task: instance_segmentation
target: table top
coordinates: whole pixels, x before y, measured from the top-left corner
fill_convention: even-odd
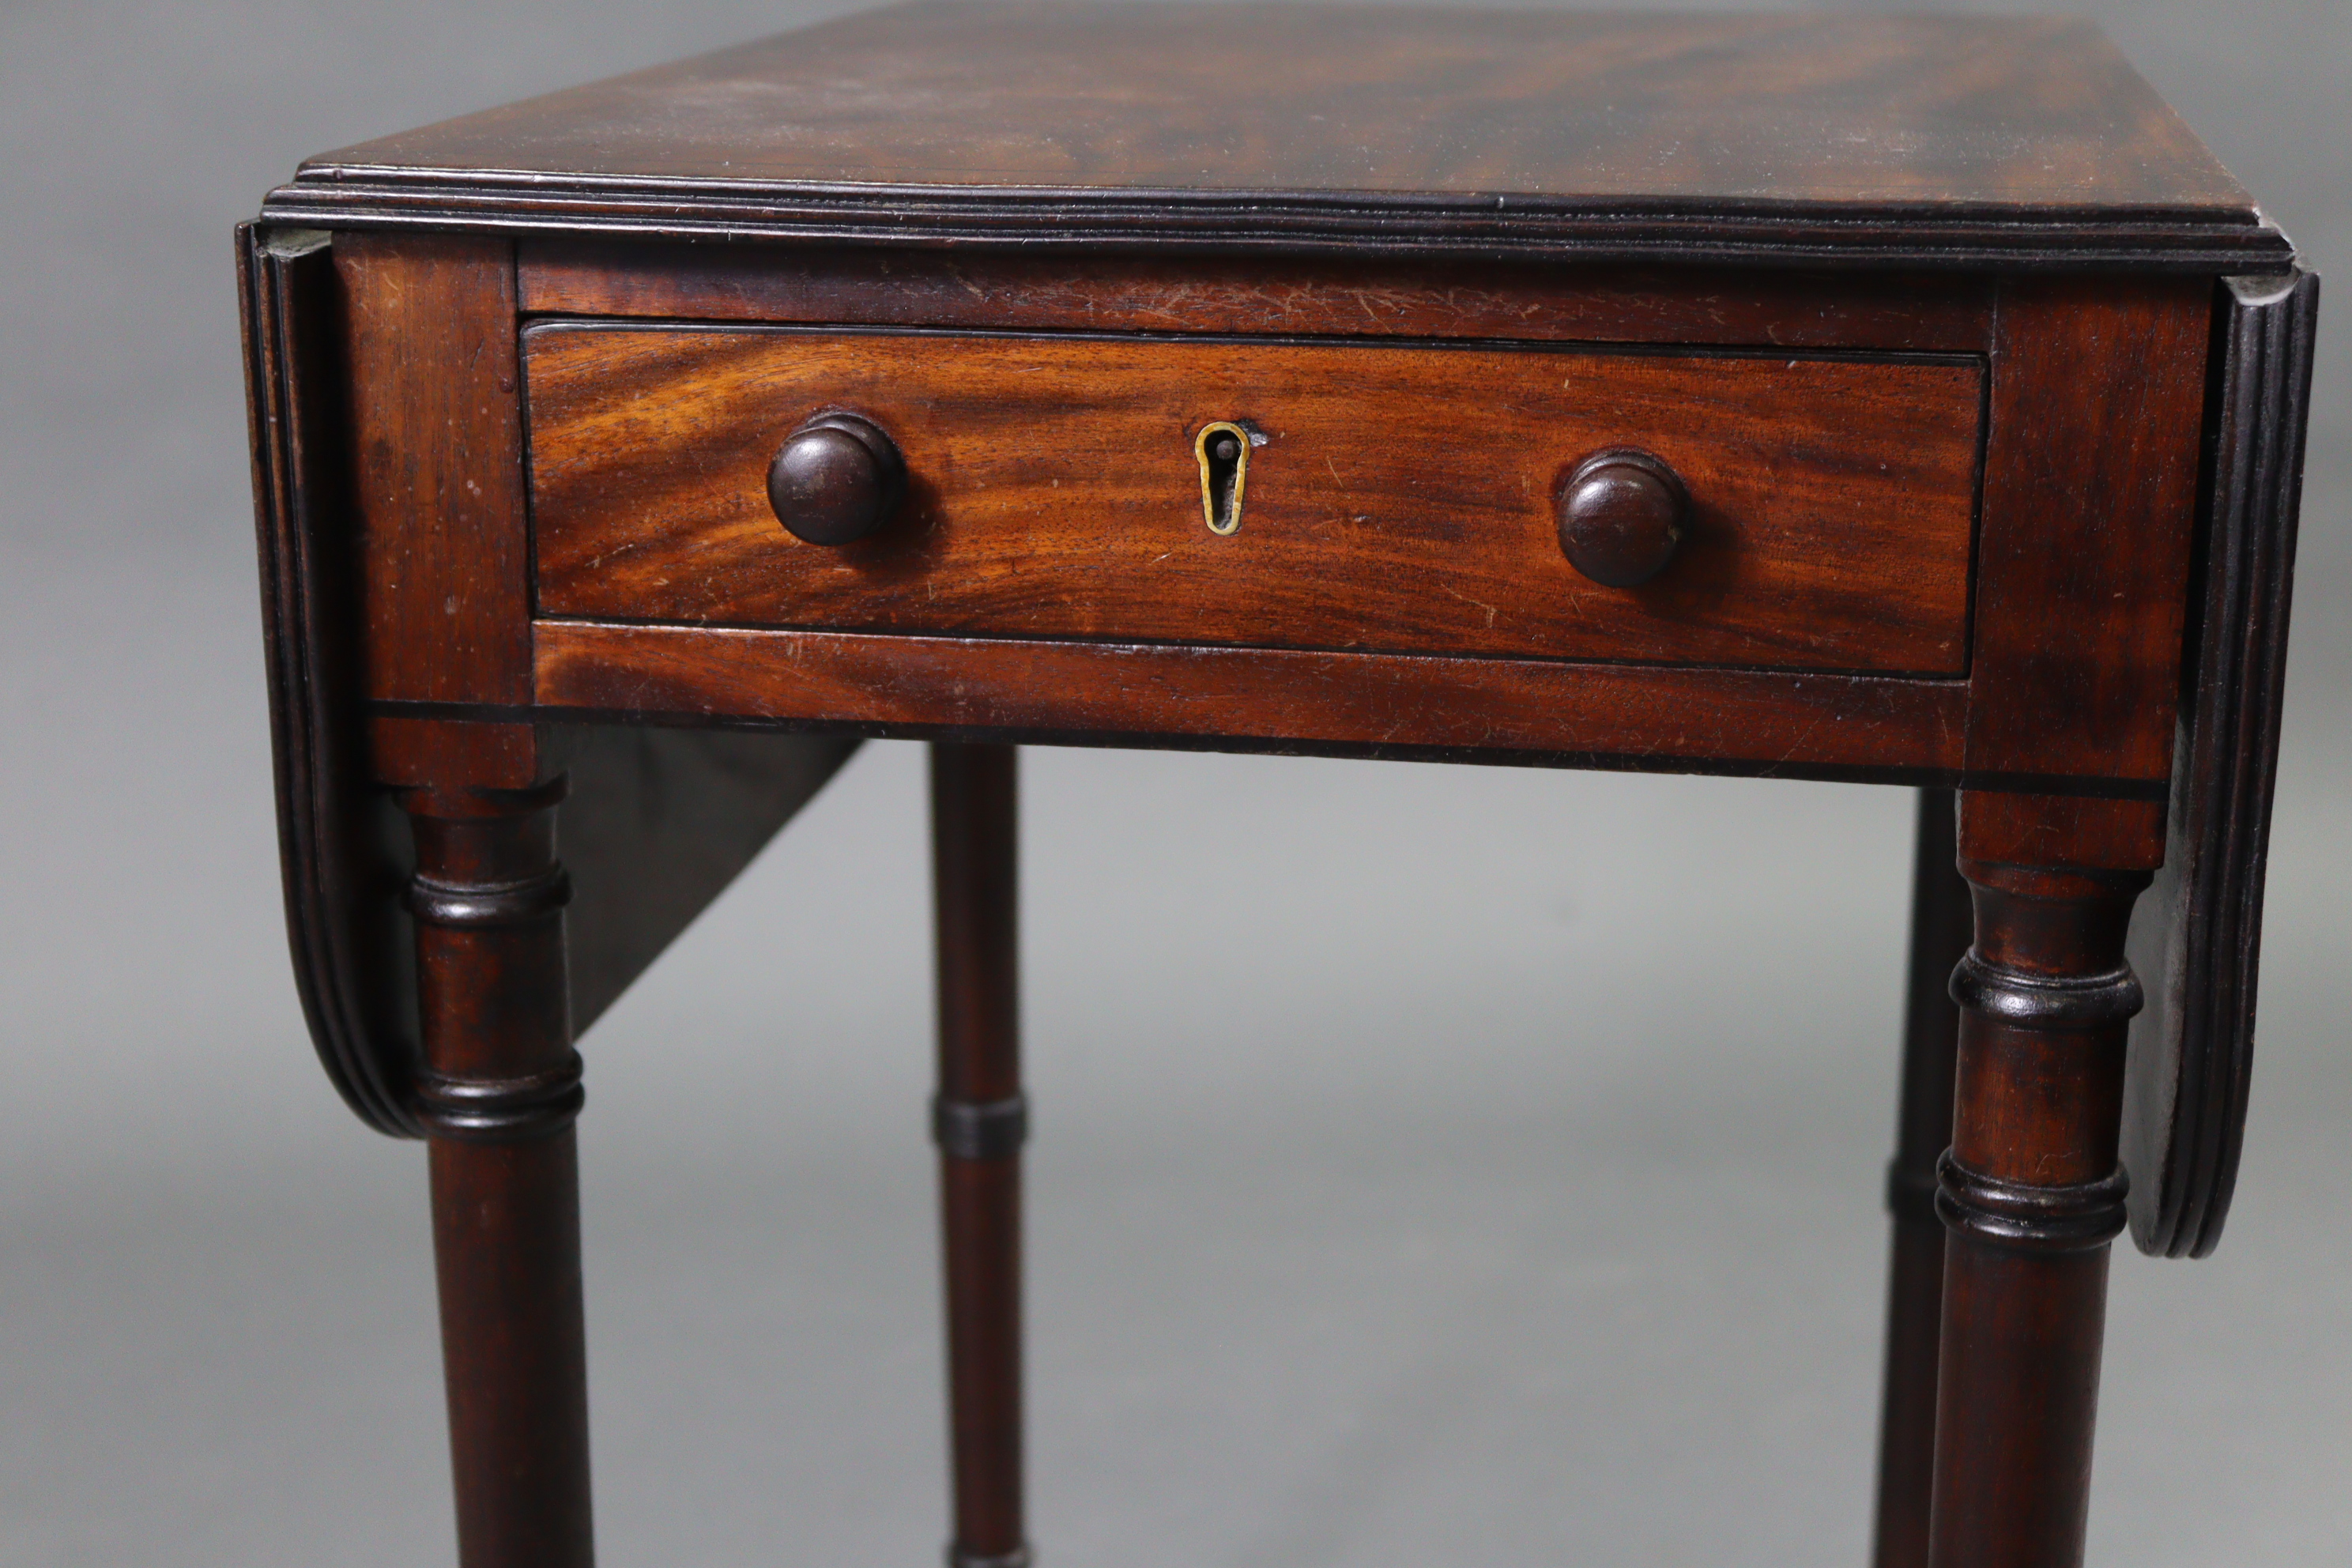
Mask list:
[[[790,232],[866,238],[1286,245],[1324,247],[1895,257],[1899,259],[2230,267],[2288,253],[2246,192],[2091,24],[2043,18],[1625,15],[1164,3],[1100,6],[1037,0],[1006,5],[918,4],[869,13],[357,145],[309,161],[267,215],[323,226],[398,222],[729,234]]]

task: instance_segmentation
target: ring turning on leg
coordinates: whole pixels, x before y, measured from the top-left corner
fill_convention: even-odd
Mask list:
[[[572,1047],[562,918],[569,886],[554,856],[554,809],[562,794],[561,780],[527,789],[431,787],[404,795],[417,846],[417,872],[407,900],[415,921],[423,1065],[414,1092],[426,1135],[462,1568],[588,1568],[593,1561],[576,1146],[572,1124],[582,1104],[580,1058]]]
[[[932,1105],[932,1130],[940,1150],[954,1524],[946,1556],[950,1568],[1026,1568],[1031,1554],[1024,1534],[1021,1314],[1021,1150],[1029,1121],[1020,1080],[1017,952],[1016,752],[1010,746],[937,743],[930,749],[939,990],[938,1091]]]
[[[1972,888],[1975,945],[1953,973],[1950,992],[1961,1009],[1952,1149],[1939,1161],[1936,1208],[1947,1229],[1930,1562],[1937,1568],[2078,1568],[2084,1551],[2109,1244],[2123,1226],[2126,1180],[2117,1163],[2126,1028],[2142,996],[2122,954],[2126,925],[2147,871],[2069,866],[2067,833],[2053,829],[2038,839],[2058,866],[2025,866],[1974,858],[1967,802],[1963,802],[1960,868]],[[2011,798],[1987,812],[1996,828],[2011,825],[2032,808]],[[2056,823],[2103,819],[2073,801],[2047,814]],[[2114,833],[2093,839],[2093,852],[2113,852]],[[2127,803],[2113,811],[2128,826]]]

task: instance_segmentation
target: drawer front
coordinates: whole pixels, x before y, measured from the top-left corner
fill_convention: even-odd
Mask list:
[[[525,333],[538,611],[545,616],[1957,675],[1964,672],[1984,386],[1979,360],[1503,347],[549,324]],[[876,537],[836,547],[803,542],[779,525],[765,490],[769,463],[793,428],[823,409],[852,411],[882,427],[904,454],[908,488],[892,522]],[[1604,587],[1569,563],[1555,513],[1563,481],[1586,457],[1633,447],[1670,464],[1689,495],[1686,533],[1664,571],[1637,587]],[[1196,437],[1215,421],[1253,432],[1236,529],[1210,529]]]

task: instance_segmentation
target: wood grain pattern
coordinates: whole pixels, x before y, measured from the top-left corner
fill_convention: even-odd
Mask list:
[[[305,232],[240,239],[289,921],[329,1070],[375,1126],[429,1138],[461,1554],[466,1568],[586,1567],[591,1543],[572,1037],[864,733],[937,740],[941,1160],[958,1568],[1022,1568],[1019,1167],[1013,740],[1822,777],[1953,786],[1976,941],[1951,970],[1953,812],[1923,816],[1890,1327],[1879,1562],[1949,1568],[2073,1568],[2083,1548],[2109,1243],[2126,1221],[2118,1122],[2133,1102],[2143,1245],[2202,1253],[2219,1230],[2240,1136],[2312,304],[2310,284],[2235,287],[2208,350],[2215,276],[2284,270],[2288,242],[2092,27],[2015,18],[1629,16],[1024,1],[868,15],[313,159],[263,210]],[[770,517],[763,478],[783,433],[822,409],[878,419],[873,480],[903,444],[916,483],[898,526],[839,550],[795,542]],[[1647,450],[1671,533],[1687,485],[1699,525],[1640,560],[1587,555],[1612,581],[1675,552],[1640,588],[1601,589],[1560,558],[1553,505],[1563,475],[1610,447]],[[2132,896],[2163,857],[2167,1020],[2126,1061]],[[1254,431],[1237,533],[1202,527],[1194,434]],[[553,773],[568,752],[591,796],[574,813],[588,973],[569,973]],[[818,538],[826,520],[785,474],[781,505]],[[392,931],[415,937],[405,967],[362,947]],[[1939,1269],[1922,1199],[1948,1231]]]
[[[363,684],[373,697],[427,701],[513,703],[527,700],[530,687],[529,563],[511,247],[504,240],[460,236],[346,236],[332,249],[345,298],[364,642]]]
[[[1980,773],[2103,774],[2152,781],[2168,777],[2193,530],[2211,305],[2210,281],[2032,279],[2003,286],[1992,372],[1969,736],[1969,768]]]
[[[1977,363],[1389,346],[623,328],[557,323],[527,333],[539,601],[541,615],[797,626],[1495,654],[1956,674],[1964,668],[1981,373]],[[805,545],[778,528],[761,487],[777,444],[800,420],[827,405],[856,411],[888,431],[909,465],[909,499],[883,535],[839,549]],[[1551,505],[1563,476],[1597,448],[1640,447],[1674,465],[1696,505],[1692,528],[1670,570],[1635,590],[1601,587],[1562,557]],[[1257,433],[1241,530],[1223,538],[1203,527],[1193,433],[1222,418]]]
[[[798,233],[875,240],[1621,253],[1705,257],[2120,260],[2206,266],[2287,249],[2242,190],[2095,28],[2079,22],[2019,18],[1644,16],[1265,5],[1246,15],[1175,3],[1097,7],[1049,3],[908,6],[856,16],[325,154],[270,199],[268,216],[313,224],[434,222],[729,236]]]
[[[1064,256],[778,244],[691,245],[530,239],[519,244],[518,290],[524,313],[692,321],[1068,331],[1336,335],[1989,353],[1994,287],[1985,277],[1943,273],[1840,273],[1423,261],[1412,265],[1281,257],[1104,255],[1076,268]]]
[[[1678,771],[1699,769],[1794,776],[1954,777],[1958,770],[1965,688],[1955,682],[1423,657],[545,622],[538,626],[538,701],[545,707],[675,722],[724,719],[841,725],[877,733],[965,732],[1003,738],[1270,748],[1344,754],[1461,756]]]
[[[1681,16],[1255,5],[1245,19],[1196,5],[914,5],[854,16],[354,147],[323,161],[357,166],[481,167],[699,179],[1185,190],[1570,194],[1599,196],[2185,208],[2242,213],[2247,195],[2094,28],[2063,19],[1838,16]]]

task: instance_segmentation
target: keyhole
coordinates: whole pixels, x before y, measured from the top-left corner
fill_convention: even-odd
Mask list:
[[[1201,468],[1202,503],[1206,525],[1212,532],[1223,536],[1234,534],[1240,526],[1248,458],[1251,444],[1248,430],[1231,422],[1214,422],[1203,427],[1195,439],[1196,455]]]

